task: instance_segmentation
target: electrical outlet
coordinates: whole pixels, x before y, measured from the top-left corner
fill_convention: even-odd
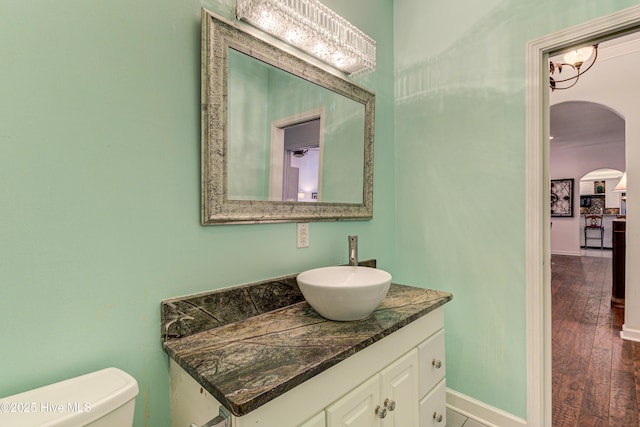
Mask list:
[[[297,248],[304,248],[309,247],[309,223],[296,223],[297,233]]]

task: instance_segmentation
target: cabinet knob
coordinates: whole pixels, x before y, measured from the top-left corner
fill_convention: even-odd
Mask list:
[[[432,364],[436,369],[440,369],[442,366],[442,362],[440,360],[434,359],[432,360]]]
[[[378,405],[375,410],[375,415],[382,419],[386,417],[387,413],[387,409]]]
[[[384,406],[389,410],[387,411],[394,411],[396,407],[396,404],[394,400],[386,398],[384,402]]]
[[[443,415],[436,412],[434,412],[433,417],[434,420],[439,423],[442,422],[443,418]]]

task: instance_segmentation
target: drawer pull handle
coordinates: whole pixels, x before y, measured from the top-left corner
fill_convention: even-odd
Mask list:
[[[387,409],[378,405],[375,410],[375,415],[382,419],[386,417],[387,413]]]
[[[433,417],[434,420],[439,423],[442,422],[443,418],[442,414],[438,414],[437,412],[434,412]]]
[[[394,400],[386,398],[384,402],[384,406],[389,410],[387,411],[394,411],[396,407],[396,404]]]
[[[436,369],[440,369],[442,366],[442,362],[439,360],[434,359],[432,360],[432,364]]]

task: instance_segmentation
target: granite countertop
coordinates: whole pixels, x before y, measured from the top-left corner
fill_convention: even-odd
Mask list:
[[[290,291],[288,299],[298,301],[272,311],[240,316],[241,320],[224,322],[216,319],[218,325],[199,326],[185,334],[166,332],[187,319],[194,320],[196,312],[208,312],[208,308],[193,302],[211,299],[211,295],[200,295],[190,298],[191,315],[185,312],[185,299],[163,301],[163,325],[164,351],[225,407],[238,417],[244,415],[302,383],[451,300],[453,296],[448,293],[396,284],[392,284],[387,296],[373,314],[366,319],[352,322],[337,322],[321,318],[296,292],[295,275],[277,281],[270,281],[269,284],[277,283],[281,292],[283,288]],[[255,287],[248,285],[234,291],[249,295]],[[254,286],[265,286],[266,281]],[[207,313],[207,317],[217,317]]]

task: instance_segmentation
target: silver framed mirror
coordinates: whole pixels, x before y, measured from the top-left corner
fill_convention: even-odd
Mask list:
[[[202,220],[203,225],[282,222],[296,222],[371,219],[373,210],[373,161],[375,94],[343,78],[339,77],[246,32],[237,25],[202,9],[202,126],[201,130]]]

